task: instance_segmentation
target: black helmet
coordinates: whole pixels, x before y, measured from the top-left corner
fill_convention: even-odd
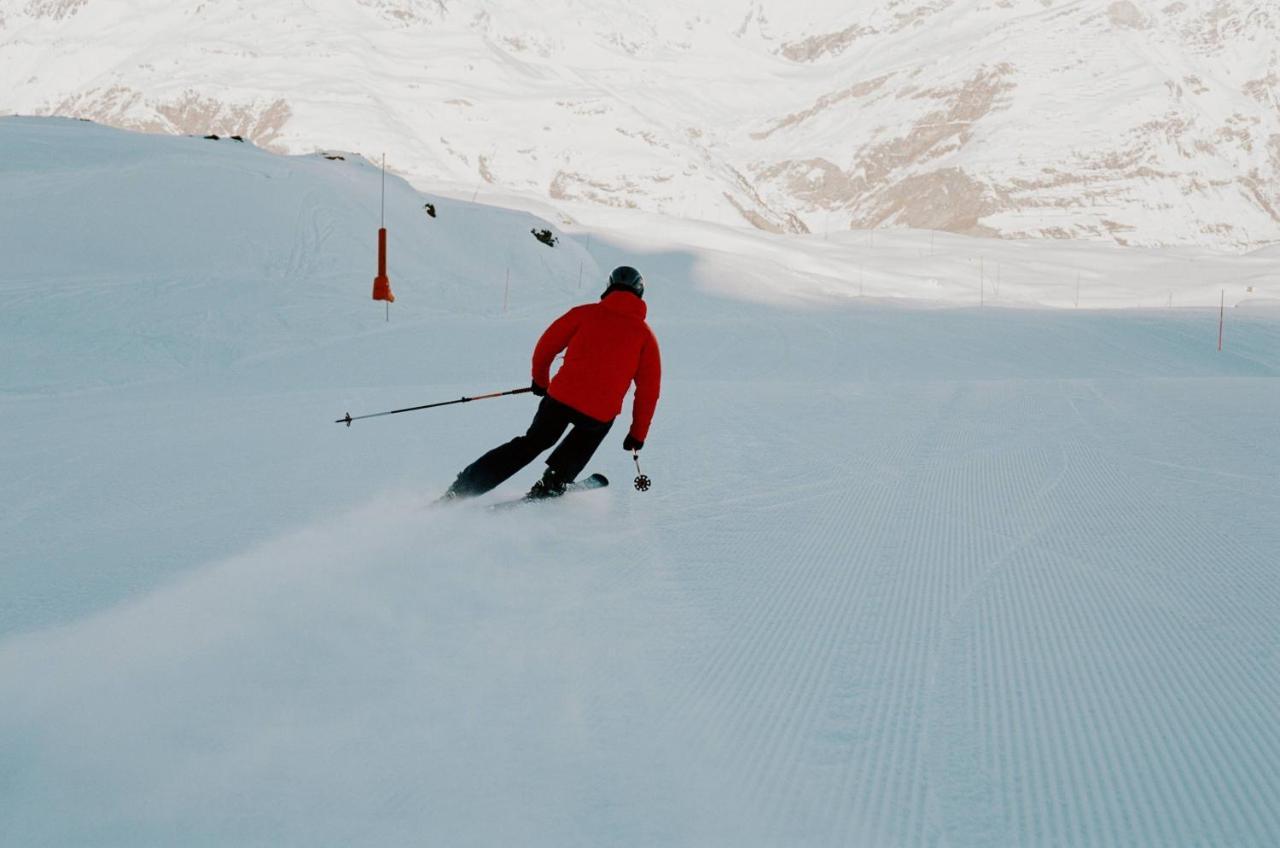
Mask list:
[[[609,278],[608,286],[601,298],[614,291],[625,291],[642,298],[644,293],[644,281],[642,276],[635,268],[628,266],[619,266],[613,270]]]

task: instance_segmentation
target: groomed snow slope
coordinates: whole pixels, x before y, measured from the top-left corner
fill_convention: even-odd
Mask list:
[[[995,309],[858,298],[855,273],[822,274],[842,257],[866,256],[877,295],[928,293],[916,265],[964,254],[968,242],[908,234],[876,246],[721,235],[737,248],[629,243],[623,233],[565,234],[554,250],[530,238],[531,216],[443,200],[433,221],[403,182],[387,181],[393,287],[390,323],[369,297],[379,193],[377,171],[356,160],[286,159],[233,143],[130,135],[78,122],[5,119],[0,132],[0,400],[6,485],[0,492],[0,843],[19,845],[1271,845],[1280,841],[1280,575],[1279,317],[1265,305],[1229,309],[1225,352],[1216,352],[1216,309]],[[497,516],[478,505],[424,508],[465,462],[526,424],[533,404],[516,397],[335,427],[333,418],[524,384],[528,352],[542,326],[569,305],[594,296],[604,270],[625,259],[644,270],[668,376],[644,465],[655,489],[634,493],[619,424],[592,465],[618,484],[605,491]],[[1080,254],[1152,304],[1165,301],[1170,267],[1263,280],[1267,255],[1235,259],[1086,249]],[[1005,267],[1063,276],[1070,263],[1015,243]],[[531,467],[498,494],[516,493],[537,475]]]

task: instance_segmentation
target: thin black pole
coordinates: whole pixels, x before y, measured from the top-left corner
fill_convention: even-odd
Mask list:
[[[385,229],[385,151],[382,155],[381,182],[380,223],[380,228]],[[385,322],[389,323],[389,301],[384,301],[385,313]]]
[[[1218,343],[1218,351],[1221,352],[1223,348],[1224,322],[1225,318],[1225,289],[1221,290],[1220,309],[1220,317]]]
[[[528,393],[533,390],[529,387],[486,394],[470,397],[465,397],[455,400],[433,403],[371,414],[356,416],[351,416],[349,412],[342,419],[338,419],[333,423],[345,423],[349,428],[353,421],[370,418],[457,404],[478,400]]]

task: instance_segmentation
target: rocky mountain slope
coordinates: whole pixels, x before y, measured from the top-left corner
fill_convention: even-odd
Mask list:
[[[448,0],[177,0],[0,0],[0,114],[61,114],[160,132],[241,134],[274,149],[298,153],[333,147],[378,156],[419,185],[485,188],[546,200],[581,218],[600,206],[632,208],[793,233],[908,226],[1005,237],[1102,238],[1125,244],[1196,244],[1244,251],[1280,240],[1280,11],[1270,4],[1232,0],[1176,0],[1163,6],[1104,0],[896,0],[854,8],[834,0],[655,0],[640,10],[617,0],[459,3]]]

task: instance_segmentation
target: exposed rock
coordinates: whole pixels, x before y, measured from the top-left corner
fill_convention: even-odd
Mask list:
[[[291,111],[286,101],[280,99],[263,106],[226,103],[189,91],[176,100],[154,105],[155,111],[165,118],[176,132],[189,132],[208,127],[226,134],[237,134],[251,139],[258,145],[269,149],[291,116]]]
[[[1257,204],[1268,213],[1273,220],[1280,224],[1280,189],[1273,180],[1265,180],[1256,170],[1240,179],[1240,183],[1245,191],[1249,193]]]
[[[953,5],[954,0],[933,0],[933,2],[918,5],[905,12],[895,12],[895,31],[926,24],[929,18]]]
[[[556,173],[548,188],[548,194],[553,199],[568,200],[587,200],[609,206],[628,208],[638,208],[638,204],[632,199],[624,195],[637,192],[639,187],[635,183],[628,181],[613,183],[601,180],[594,180],[581,174],[561,170]]]
[[[1264,104],[1280,104],[1280,78],[1274,70],[1264,77],[1247,82],[1243,87],[1244,93],[1258,102]]]
[[[79,10],[87,4],[90,0],[30,0],[22,11],[30,17],[60,20],[74,16]]]
[[[784,232],[783,227],[763,217],[760,213],[746,207],[730,194],[724,192],[723,197],[750,223],[759,230],[780,234]]]
[[[981,219],[992,212],[997,205],[989,189],[959,169],[948,168],[928,173],[912,175],[895,182],[886,190],[877,193],[865,210],[855,214],[851,222],[852,228],[863,229],[887,226],[940,230],[977,235],[997,235],[996,231],[981,224]]]
[[[843,206],[856,198],[853,179],[836,164],[821,158],[804,160],[789,160],[773,164],[758,171],[756,176],[763,182],[781,181],[785,187],[786,193],[803,201],[807,208],[833,209]]]
[[[751,139],[764,140],[778,131],[796,126],[846,100],[865,96],[879,89],[891,78],[893,74],[886,74],[879,77],[858,83],[838,92],[823,96],[806,110],[790,114],[778,120],[767,130],[751,133]]]
[[[437,18],[446,11],[444,0],[355,0],[361,5],[374,11],[385,20],[406,27],[414,24],[425,23],[433,18]]]
[[[1137,7],[1129,0],[1118,0],[1110,5],[1107,10],[1108,18],[1114,26],[1136,29],[1146,29],[1150,25],[1147,19]]]
[[[190,135],[240,135],[265,148],[275,149],[272,144],[292,115],[286,100],[277,100],[263,106],[252,104],[229,104],[189,91],[175,100],[153,102],[134,89],[118,85],[103,89],[93,89],[40,111],[40,114],[63,115],[86,118],[115,126],[149,132],[165,132]]]
[[[839,55],[861,37],[877,33],[875,29],[859,24],[853,24],[838,32],[812,36],[800,41],[784,44],[779,52],[785,57],[795,62],[813,62],[825,57]]]

